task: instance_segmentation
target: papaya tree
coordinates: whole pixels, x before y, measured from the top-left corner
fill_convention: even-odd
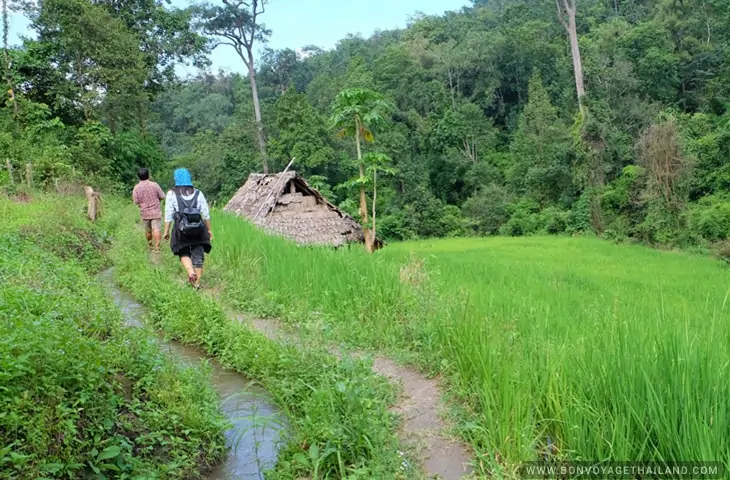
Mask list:
[[[377,182],[378,174],[393,175],[397,173],[395,169],[390,166],[392,162],[391,158],[386,154],[379,152],[370,152],[362,156],[362,162],[365,166],[364,169],[365,175],[352,178],[334,188],[337,189],[350,189],[359,188],[361,192],[372,186],[372,202],[370,223],[369,226],[364,224],[364,230],[369,231],[370,235],[365,237],[367,250],[372,253],[375,249],[376,237],[376,216],[377,194]]]
[[[368,180],[372,179],[372,215],[371,246],[374,251],[374,247],[376,236],[376,213],[377,191],[377,179],[378,173],[389,175],[393,175],[397,172],[389,165],[393,162],[388,155],[381,153],[369,153],[364,156],[363,160],[366,165],[366,172]]]
[[[374,251],[375,240],[368,228],[368,212],[366,196],[366,165],[363,158],[362,147],[362,141],[373,142],[374,138],[371,128],[385,121],[385,116],[393,107],[383,96],[372,90],[361,88],[349,88],[339,93],[335,98],[331,120],[332,127],[337,130],[338,137],[353,137],[355,141],[359,173],[360,197],[359,212],[362,224],[366,247],[369,252]]]

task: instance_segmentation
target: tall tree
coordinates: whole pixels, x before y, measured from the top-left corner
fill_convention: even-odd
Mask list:
[[[359,211],[363,225],[366,247],[370,252],[374,251],[374,241],[367,226],[368,222],[368,212],[366,196],[366,165],[363,159],[361,143],[363,139],[371,143],[374,139],[371,127],[384,121],[384,116],[392,107],[380,94],[369,89],[357,88],[350,88],[339,93],[335,99],[331,121],[333,127],[338,129],[338,136],[352,136],[355,140],[359,171],[360,199]]]
[[[265,43],[272,32],[259,22],[260,16],[264,14],[267,0],[222,0],[225,6],[219,6],[208,4],[200,4],[196,9],[199,29],[212,40],[212,49],[223,44],[232,47],[247,68],[251,89],[256,126],[258,145],[264,173],[268,173],[268,162],[266,150],[266,142],[259,99],[253,50],[257,43]]]
[[[61,109],[69,105],[82,111],[84,121],[106,118],[112,131],[127,124],[137,124],[140,120],[140,112],[148,107],[148,98],[144,90],[146,71],[137,39],[120,19],[116,18],[101,6],[82,0],[44,0],[31,16],[31,26],[37,32],[38,40],[27,43],[35,56],[24,60],[26,68],[21,67],[21,73],[27,75],[24,90],[34,96],[41,94],[55,107]],[[48,88],[47,92],[38,92],[44,88]]]
[[[276,135],[270,142],[269,147],[271,158],[285,164],[292,158],[296,158],[301,170],[306,174],[314,173],[325,174],[327,168],[335,158],[335,151],[329,144],[330,138],[326,129],[325,121],[308,102],[306,94],[297,92],[291,83],[283,95],[278,98],[274,106]]]
[[[582,113],[584,113],[584,102],[585,90],[581,59],[577,33],[576,18],[576,0],[556,0],[556,4],[558,11],[558,18],[568,34],[571,50],[577,95],[578,102]]]
[[[569,154],[571,147],[571,141],[569,133],[559,119],[556,108],[552,105],[539,73],[535,73],[530,80],[528,93],[529,99],[520,117],[511,147],[517,160],[510,175],[513,184],[518,192],[535,200],[543,207],[554,204],[570,190],[571,183]]]
[[[187,62],[191,60],[194,66],[203,66],[208,64],[205,38],[193,30],[191,23],[192,12],[190,8],[182,9],[171,7],[168,0],[93,0],[94,3],[107,9],[111,15],[120,19],[137,38],[148,77],[145,83],[145,89],[153,96],[161,93],[165,85],[175,80],[175,63],[180,62]]]

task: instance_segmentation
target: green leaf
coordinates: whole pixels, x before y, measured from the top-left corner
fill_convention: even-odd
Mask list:
[[[310,459],[315,462],[319,459],[319,449],[317,444],[312,444],[309,449],[309,451]]]
[[[119,455],[121,451],[118,446],[111,446],[103,450],[98,456],[97,461],[101,461],[113,458]]]
[[[308,466],[310,462],[309,461],[309,460],[304,454],[300,453],[295,453],[293,457],[294,462],[302,466]]]
[[[49,463],[51,464],[46,464],[41,467],[43,471],[53,474],[57,473],[63,469],[64,465],[65,464],[55,463]]]

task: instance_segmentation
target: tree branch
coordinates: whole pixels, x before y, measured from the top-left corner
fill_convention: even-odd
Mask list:
[[[254,40],[257,24],[257,18],[259,13],[258,10],[258,0],[253,0],[252,3],[253,4],[252,9],[251,35],[251,43],[252,45]]]
[[[567,23],[564,18],[564,12],[562,6],[561,8],[560,0],[555,0],[558,13],[557,15],[560,22],[564,27],[567,31],[569,27]]]
[[[563,0],[563,3],[566,11],[569,16],[571,15],[575,15],[575,5],[574,0],[573,1],[572,5],[570,0]]]
[[[218,33],[213,33],[213,35],[221,36],[234,43],[234,46],[237,46],[240,42],[239,38],[236,35],[223,32],[216,32]]]
[[[229,42],[221,41],[219,42],[217,42],[211,46],[211,49],[214,49],[222,45],[227,45],[233,47],[234,49],[237,48],[235,44]]]

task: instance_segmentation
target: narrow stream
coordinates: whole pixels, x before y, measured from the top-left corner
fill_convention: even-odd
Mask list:
[[[235,372],[224,368],[214,359],[208,357],[197,350],[174,341],[165,340],[158,332],[158,342],[161,348],[188,365],[198,365],[205,357],[213,370],[212,383],[221,398],[223,412],[233,426],[226,434],[227,443],[230,447],[230,452],[225,461],[206,476],[210,480],[263,479],[263,471],[273,467],[276,461],[278,446],[283,429],[283,414],[270,402],[266,391],[253,385],[243,376]],[[146,309],[133,298],[118,288],[114,283],[112,270],[110,269],[101,274],[101,278],[111,293],[115,302],[122,311],[127,325],[131,327],[140,327],[144,325],[142,321]]]

